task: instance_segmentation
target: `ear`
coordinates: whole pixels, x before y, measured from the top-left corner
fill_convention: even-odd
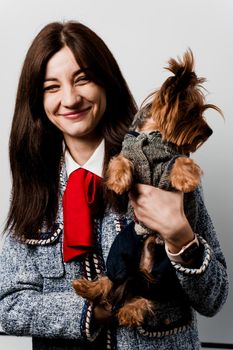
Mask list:
[[[172,143],[178,147],[179,151],[184,154],[195,152],[197,148],[199,148],[208,138],[212,134],[212,130],[203,118],[195,118],[192,121],[188,119],[183,121],[185,122],[176,124],[174,120],[167,124],[166,130],[163,135],[164,140]]]
[[[193,132],[193,138],[191,143],[190,144],[190,148],[189,152],[195,152],[200,146],[206,142],[208,138],[212,135],[213,131],[212,130],[207,123],[203,120],[202,121],[202,122],[198,129]]]

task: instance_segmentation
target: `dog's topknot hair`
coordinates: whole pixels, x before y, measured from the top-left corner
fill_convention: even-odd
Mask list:
[[[204,78],[198,78],[194,70],[194,57],[190,48],[184,54],[182,58],[178,57],[177,60],[171,58],[168,62],[168,67],[164,67],[175,75],[168,78],[163,85],[164,90],[170,88],[171,93],[176,94],[186,90],[189,86],[193,87],[202,84],[207,80]]]

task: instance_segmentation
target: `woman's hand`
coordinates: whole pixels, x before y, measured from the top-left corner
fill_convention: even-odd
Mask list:
[[[141,184],[137,184],[129,196],[137,219],[150,229],[158,232],[165,241],[168,248],[171,253],[175,253],[179,252],[181,248],[193,239],[194,234],[184,213],[183,200],[183,193],[178,191],[174,192],[162,190],[152,186]]]

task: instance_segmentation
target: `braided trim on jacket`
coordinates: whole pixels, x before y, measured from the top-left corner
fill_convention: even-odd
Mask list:
[[[202,264],[200,268],[191,268],[182,266],[180,263],[177,263],[173,261],[171,261],[171,263],[176,270],[185,274],[192,275],[198,275],[203,274],[206,270],[208,266],[211,259],[211,249],[209,245],[205,239],[199,235],[197,234],[198,239],[204,246],[204,259]]]
[[[96,331],[92,332],[91,331],[91,320],[93,311],[93,307],[92,303],[88,302],[87,302],[83,311],[81,322],[81,328],[83,336],[89,341],[92,342],[98,337],[100,333],[102,328],[98,328]]]
[[[187,329],[191,326],[189,325],[182,325],[182,326],[174,328],[170,330],[162,331],[148,331],[146,330],[142,327],[137,327],[137,331],[142,335],[146,337],[152,338],[159,338],[164,336],[168,336],[175,335],[175,334],[187,331]]]
[[[61,223],[55,223],[53,226],[52,230],[46,232],[42,232],[41,230],[40,234],[41,238],[39,239],[28,239],[22,238],[19,240],[23,243],[30,245],[37,245],[41,246],[48,245],[53,243],[58,239],[60,235],[63,230],[63,224]]]
[[[93,305],[91,302],[87,301],[83,310],[81,322],[81,331],[88,341],[92,342],[97,338],[101,331],[101,327],[96,330],[97,331],[91,332],[91,322],[93,310]],[[96,272],[101,270],[99,270],[98,258],[96,254],[91,255],[87,254],[84,259],[84,266],[83,264],[85,278],[90,281],[94,279],[96,277],[100,277],[100,273]]]

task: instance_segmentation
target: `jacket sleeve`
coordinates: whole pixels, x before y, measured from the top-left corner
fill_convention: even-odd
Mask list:
[[[53,287],[51,292],[43,293],[44,280],[39,268],[37,259],[35,259],[35,248],[18,242],[9,235],[5,241],[4,247],[0,257],[0,322],[3,329],[6,333],[15,335],[45,337],[54,337],[74,339],[84,339],[83,331],[81,326],[87,307],[84,299],[76,295],[72,289],[65,286],[63,291],[60,284],[57,288],[59,276],[52,273],[47,283],[53,283]],[[51,265],[57,259],[51,258]],[[57,250],[51,249],[55,255]]]
[[[193,308],[201,314],[207,316],[213,316],[218,312],[225,302],[228,294],[228,279],[225,259],[221,250],[219,242],[212,222],[203,201],[202,192],[199,187],[196,191],[198,206],[198,212],[197,233],[200,237],[199,238],[200,242],[203,246],[203,251],[202,260],[199,268],[187,268],[179,264],[172,262],[172,264],[176,271],[179,280],[188,297]]]

